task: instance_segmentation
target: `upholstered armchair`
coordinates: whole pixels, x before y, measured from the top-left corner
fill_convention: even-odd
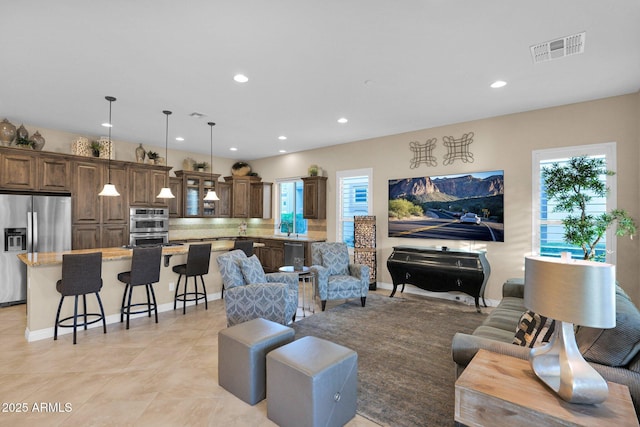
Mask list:
[[[262,318],[286,325],[295,319],[298,302],[298,275],[294,273],[273,273],[265,274],[260,262],[256,256],[247,257],[242,250],[234,250],[217,256],[217,261],[225,289],[225,296],[224,300],[228,327],[257,318]]]
[[[316,276],[318,294],[320,298],[322,310],[325,310],[327,300],[356,298],[360,296],[362,307],[364,307],[369,288],[369,267],[364,265],[350,263],[347,244],[339,242],[317,242],[311,244],[312,265],[311,269]]]

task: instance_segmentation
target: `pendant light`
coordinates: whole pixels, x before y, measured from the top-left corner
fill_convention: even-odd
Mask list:
[[[160,192],[156,197],[158,198],[165,199],[176,198],[172,193],[170,188],[168,187],[169,183],[169,169],[167,169],[166,174],[166,183],[167,187],[162,188]],[[166,116],[166,122],[165,145],[165,164],[168,165],[168,127],[169,115],[173,113],[167,110],[163,110],[163,112]]]
[[[111,115],[112,109],[112,102],[116,101],[116,98],[111,96],[106,96],[105,98],[109,103],[109,111],[108,132],[108,179],[102,190],[99,194],[99,196],[120,196],[115,186],[111,182],[110,175],[111,147],[112,149],[111,137],[112,119]]]
[[[213,126],[215,126],[215,122],[208,122],[210,129],[211,137],[210,135],[211,147],[211,161],[210,165],[212,186],[214,186],[213,171]],[[216,194],[215,189],[209,189],[206,195],[203,200],[206,201],[216,201],[220,200]]]

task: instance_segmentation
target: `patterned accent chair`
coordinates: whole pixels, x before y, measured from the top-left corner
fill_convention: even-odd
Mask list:
[[[256,256],[247,257],[243,251],[238,249],[218,255],[217,261],[225,290],[225,306],[227,317],[227,325],[231,326],[257,318],[262,318],[286,325],[294,321],[298,304],[298,273],[273,273],[265,274],[260,262]]]
[[[355,298],[360,296],[362,307],[364,307],[369,288],[369,267],[364,265],[350,263],[347,245],[341,242],[316,242],[311,244],[312,265],[311,269],[316,276],[318,294],[320,298],[322,310],[325,310],[327,300]]]

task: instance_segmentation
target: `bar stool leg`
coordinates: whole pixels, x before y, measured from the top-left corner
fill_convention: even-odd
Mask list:
[[[151,302],[149,288],[149,284],[145,284],[145,288],[147,299],[147,303],[148,317],[151,317]]]
[[[76,295],[74,299],[74,307],[73,326],[73,343],[75,346],[76,342],[77,320],[78,298],[78,295]]]
[[[175,291],[174,300],[174,310],[176,310],[177,304],[178,293],[180,286],[182,275],[179,275],[179,278],[177,282]]]
[[[128,294],[128,298],[126,310],[126,329],[129,329],[130,318],[131,308],[131,301],[133,289],[133,286],[129,286],[128,290],[129,290]]]
[[[205,310],[208,310],[208,301],[206,288],[203,276],[200,276],[200,277],[202,284],[204,297],[205,305]]]
[[[61,296],[57,311],[55,324],[54,335],[54,340],[57,340],[58,330],[59,318],[61,310],[62,304],[63,304],[64,296]]]
[[[121,306],[121,314],[120,321],[122,324],[124,320],[125,306],[126,299],[128,288],[129,290],[129,285],[127,282],[125,285],[125,289],[124,289],[122,301]]]
[[[106,322],[106,318],[105,316],[102,302],[98,292],[95,293],[95,294],[97,298],[99,305],[101,313],[103,325],[103,333],[105,334],[107,333]]]
[[[153,302],[153,305],[155,313],[155,323],[158,323],[158,314],[157,303],[154,290],[152,284],[148,284],[150,285],[146,285],[150,288]]]
[[[87,330],[87,324],[88,318],[87,313],[86,294],[84,294],[82,295],[83,299],[83,303],[84,317],[83,315],[84,321],[84,330]]]

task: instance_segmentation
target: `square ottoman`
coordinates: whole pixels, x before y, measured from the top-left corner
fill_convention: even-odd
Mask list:
[[[268,418],[281,426],[342,426],[355,416],[357,404],[357,353],[343,346],[315,337],[307,336],[272,351],[267,356],[267,412]]]
[[[293,329],[265,319],[258,318],[224,329],[218,333],[218,384],[247,403],[253,405],[264,399],[266,395],[265,387],[266,383],[266,354],[276,348],[293,341],[295,333]]]

